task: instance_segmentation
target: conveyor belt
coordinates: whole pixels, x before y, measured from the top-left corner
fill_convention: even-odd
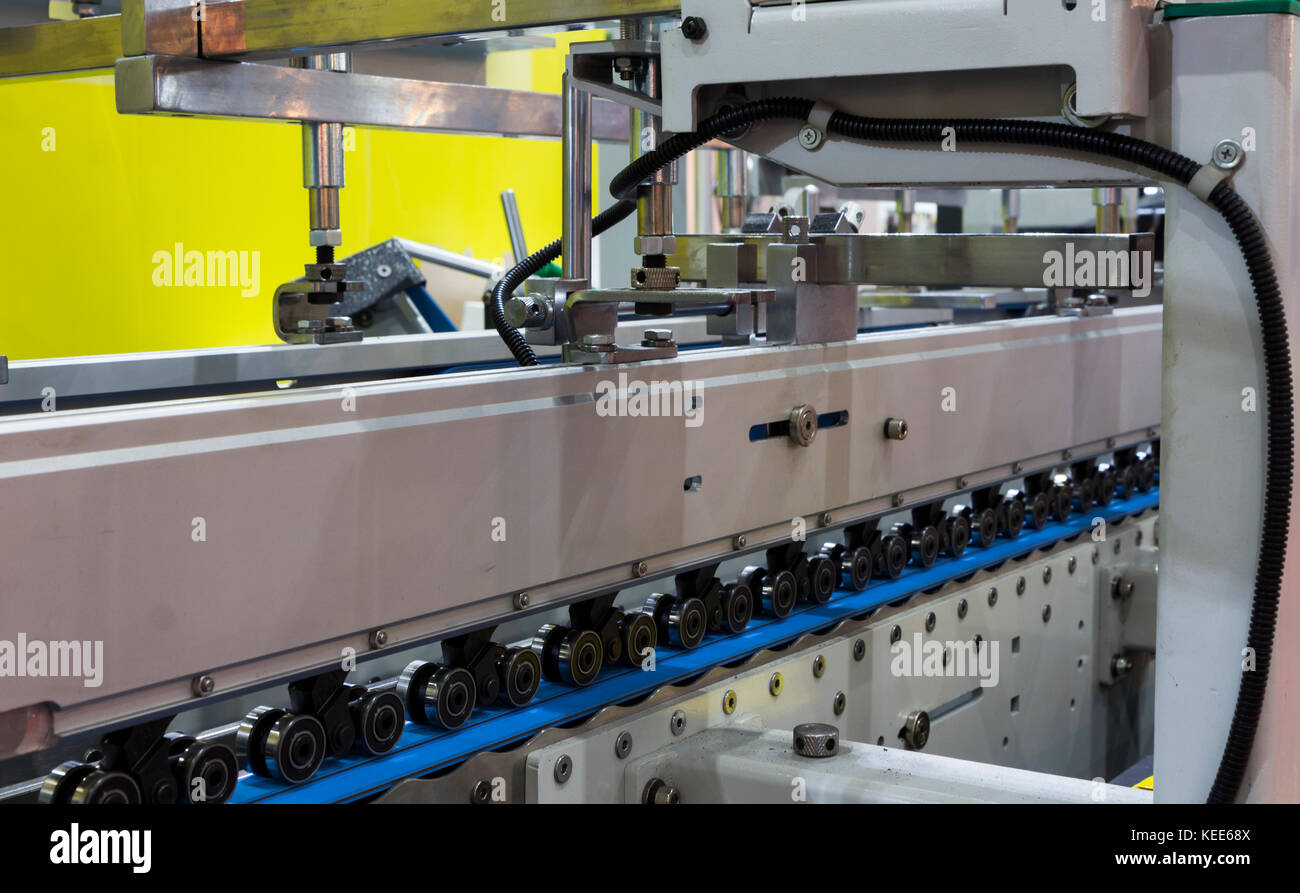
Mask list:
[[[322,803],[355,801],[383,791],[404,778],[421,776],[457,764],[478,751],[496,749],[528,739],[543,729],[579,720],[607,706],[631,700],[661,687],[738,660],[891,603],[1088,532],[1098,516],[1111,525],[1158,505],[1158,489],[1071,516],[1066,522],[1049,522],[1041,531],[1025,530],[1016,540],[999,540],[988,549],[969,548],[961,558],[941,561],[929,569],[908,568],[898,580],[873,582],[865,591],[840,590],[826,606],[801,607],[782,620],[756,614],[746,630],[733,636],[709,635],[698,649],[684,650],[663,646],[657,650],[655,670],[606,668],[594,684],[581,689],[544,681],[533,702],[517,710],[490,705],[479,707],[470,722],[452,733],[408,722],[400,744],[391,752],[379,758],[346,757],[328,759],[312,780],[292,787],[271,779],[244,773],[230,802]]]

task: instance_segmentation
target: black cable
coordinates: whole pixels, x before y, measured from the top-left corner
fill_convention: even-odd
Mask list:
[[[537,359],[534,351],[523,335],[506,320],[504,313],[504,304],[519,286],[561,255],[562,245],[561,240],[555,240],[519,263],[505,274],[493,289],[490,306],[494,327],[520,366],[537,366]],[[599,235],[634,213],[636,209],[636,201],[620,201],[593,218],[593,236]]]
[[[1292,373],[1284,307],[1266,237],[1252,211],[1225,180],[1212,190],[1206,202],[1222,214],[1238,242],[1252,282],[1260,320],[1265,363],[1268,412],[1266,418],[1267,452],[1262,530],[1247,644],[1255,654],[1255,668],[1243,671],[1234,714],[1214,784],[1206,801],[1214,803],[1234,802],[1243,779],[1262,710],[1272,656],[1291,505],[1294,457]],[[1187,186],[1202,167],[1198,162],[1162,147],[1123,135],[1055,123],[990,119],[938,120],[897,120],[859,117],[836,112],[827,121],[828,132],[859,140],[872,141],[938,143],[947,136],[968,142],[1031,145],[1092,153],[1143,166]]]
[[[814,106],[812,100],[794,99],[772,99],[759,101],[721,112],[704,121],[697,130],[672,136],[654,150],[640,157],[617,175],[611,183],[611,192],[618,202],[593,219],[593,236],[597,236],[628,217],[636,210],[635,192],[645,180],[662,168],[714,138],[761,120],[780,118],[804,120]],[[537,366],[536,354],[522,334],[505,319],[504,304],[519,286],[559,256],[563,247],[558,239],[532,255],[507,272],[493,290],[490,307],[494,327],[520,366]]]

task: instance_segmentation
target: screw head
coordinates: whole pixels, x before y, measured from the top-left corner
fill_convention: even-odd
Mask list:
[[[891,644],[897,643],[901,640],[902,634],[901,626],[895,625],[891,627],[890,636],[890,640]]]
[[[820,517],[820,522],[821,526],[829,526],[832,522],[832,515],[828,512],[823,512]]]
[[[375,649],[384,647],[388,642],[388,635],[385,629],[378,629],[371,633],[369,638],[370,648]]]
[[[1224,139],[1216,144],[1213,154],[1213,164],[1221,170],[1231,170],[1237,168],[1241,163],[1244,157],[1244,149],[1240,143],[1232,139]]]
[[[812,666],[812,670],[814,678],[820,678],[824,675],[826,667],[826,662],[824,656],[819,655],[815,657]]]
[[[1092,552],[1092,562],[1094,565],[1098,563],[1100,558],[1099,547],[1094,546]]]
[[[559,757],[556,761],[553,772],[554,778],[557,783],[562,784],[566,783],[571,776],[573,768],[573,762],[571,757],[566,754]]]
[[[1045,604],[1042,609],[1042,620],[1045,624],[1050,621],[1052,611],[1050,604]]]
[[[774,696],[779,696],[783,689],[783,675],[779,672],[774,672],[769,679],[769,693]]]
[[[1022,462],[1015,462],[1012,466],[1012,472],[1018,474],[1023,472],[1024,466]]]
[[[897,418],[888,418],[885,423],[884,432],[886,439],[901,441],[906,439],[909,432],[909,428],[906,420]]]
[[[964,489],[968,487],[969,483],[968,478],[964,477],[959,477],[956,482],[958,489]]]
[[[1073,574],[1075,573],[1077,566],[1077,558],[1074,556],[1072,556],[1068,559],[1067,566],[1068,573]]]
[[[987,601],[989,606],[992,607],[996,605],[998,598],[998,592],[996,588],[990,588],[987,594]]]
[[[815,440],[818,429],[818,419],[816,410],[811,404],[802,404],[793,408],[788,415],[788,435],[791,441],[800,446],[808,447]]]
[[[686,714],[681,710],[675,710],[670,719],[670,730],[674,736],[679,736],[684,732],[686,725]]]
[[[708,27],[706,22],[702,17],[694,16],[688,16],[682,20],[681,27],[681,31],[684,37],[691,41],[696,42],[703,40],[708,35]]]
[[[733,542],[733,548],[737,550],[742,549],[746,546],[747,540],[746,535],[741,534],[734,537]]]
[[[902,494],[896,494],[893,498],[892,502],[895,507],[899,507],[903,505],[905,500]]]
[[[724,715],[733,715],[737,709],[738,699],[737,693],[733,690],[729,690],[724,694],[722,703]]]
[[[530,603],[530,595],[526,592],[520,592],[514,596],[513,603],[516,610],[522,610],[527,608]]]
[[[1071,450],[1063,450],[1062,453],[1062,459],[1067,461],[1071,459],[1073,454]]]
[[[957,612],[959,619],[963,619],[967,616],[968,610],[968,604],[967,599],[963,598],[958,601]]]
[[[616,738],[614,745],[614,750],[615,754],[618,759],[624,759],[630,754],[632,747],[632,738],[629,732],[623,730]]]
[[[204,697],[211,694],[215,689],[215,681],[213,677],[209,675],[202,675],[195,677],[192,681],[192,690],[196,697]]]
[[[633,575],[638,578],[646,576],[648,572],[648,561],[642,560],[633,565]]]
[[[864,639],[858,638],[860,639],[855,640],[853,647],[853,656],[855,661],[861,661],[865,658],[866,652],[866,644]]]
[[[487,779],[480,779],[475,784],[472,790],[471,798],[471,802],[480,804],[490,802],[492,790],[492,785]]]
[[[821,131],[812,125],[806,124],[800,129],[799,136],[799,142],[802,147],[810,151],[819,148],[823,141],[824,137]]]
[[[842,715],[846,709],[847,701],[845,693],[839,690],[834,697],[833,702],[833,711],[836,716]]]
[[[1026,590],[1026,578],[1022,576],[1017,579],[1016,589],[1017,595],[1023,595]]]
[[[1044,567],[1042,574],[1043,584],[1050,584],[1052,577],[1052,571],[1051,567]]]
[[[386,264],[379,264],[376,269],[376,274],[381,278],[387,278],[391,276],[392,270],[390,266]]]
[[[1113,544],[1113,553],[1117,555],[1121,553],[1122,541],[1117,538]]]
[[[928,612],[925,618],[925,628],[927,632],[932,632],[935,628],[937,624],[937,618],[935,612]]]

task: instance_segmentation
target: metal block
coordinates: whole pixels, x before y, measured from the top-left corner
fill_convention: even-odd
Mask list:
[[[300,122],[341,121],[354,125],[418,131],[558,138],[562,135],[561,101],[559,96],[498,88],[234,62],[220,62],[170,56],[149,55],[120,60],[115,71],[117,110],[122,113],[247,118]],[[603,141],[626,142],[628,138],[628,111],[615,103],[600,100],[592,103],[593,138]]]

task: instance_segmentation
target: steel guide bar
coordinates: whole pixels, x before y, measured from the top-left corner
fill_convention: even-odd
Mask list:
[[[828,605],[798,608],[789,617],[778,619],[756,614],[746,631],[732,636],[712,634],[695,650],[657,649],[655,670],[627,669],[603,670],[599,680],[584,689],[544,680],[533,703],[517,709],[480,705],[468,724],[451,732],[408,722],[398,748],[380,758],[348,757],[328,759],[320,772],[305,784],[291,786],[250,774],[242,775],[231,802],[319,803],[352,801],[378,793],[406,778],[424,775],[455,764],[480,751],[497,749],[526,739],[547,728],[592,715],[605,706],[617,704],[734,661],[957,579],[1026,555],[1089,531],[1095,517],[1114,524],[1158,506],[1158,489],[1074,515],[1066,522],[1050,522],[1040,531],[1025,530],[1015,541],[1000,540],[985,550],[972,545],[961,558],[942,561],[927,570],[909,566],[898,580],[876,583],[860,593],[841,589]]]

